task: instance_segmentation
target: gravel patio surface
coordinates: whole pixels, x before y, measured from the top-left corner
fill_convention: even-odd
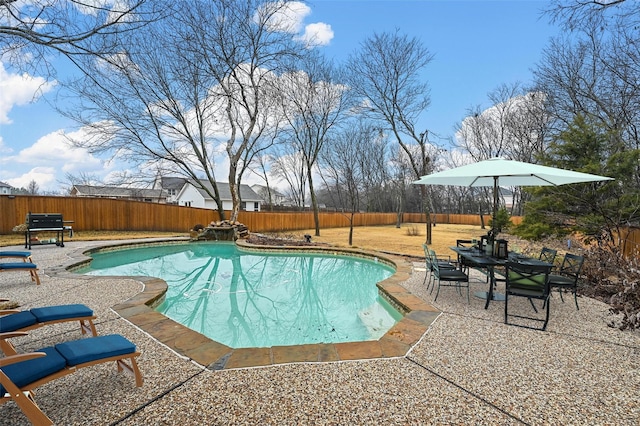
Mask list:
[[[415,262],[413,275],[403,286],[443,312],[405,357],[372,360],[290,364],[248,369],[212,371],[181,356],[120,317],[110,308],[140,293],[144,284],[134,279],[77,276],[58,272],[71,254],[105,242],[67,242],[64,247],[46,246],[32,248],[33,261],[39,265],[42,285],[36,286],[25,271],[0,273],[0,297],[19,302],[22,309],[55,304],[84,303],[97,313],[98,334],[120,333],[136,344],[142,353],[138,360],[145,384],[137,389],[131,376],[119,374],[112,363],[84,369],[40,387],[35,394],[38,405],[58,425],[124,425],[335,424],[346,425],[357,424],[624,425],[640,425],[640,333],[609,328],[609,306],[593,299],[579,298],[579,311],[569,296],[563,304],[555,293],[551,303],[551,319],[545,333],[503,324],[504,302],[492,302],[485,311],[483,300],[471,296],[470,302],[453,287],[442,288],[436,303],[424,284],[424,264]],[[82,338],[76,322],[43,327],[13,341],[19,352],[27,352],[64,341]],[[13,402],[0,405],[0,425],[22,425],[30,423]],[[471,293],[488,289],[484,275],[473,271]],[[513,309],[531,313],[531,306],[525,300],[512,303]],[[24,250],[19,245],[1,250]]]

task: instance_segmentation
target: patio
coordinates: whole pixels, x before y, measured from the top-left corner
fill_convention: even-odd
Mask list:
[[[55,423],[68,425],[213,424],[597,424],[634,425],[640,423],[640,372],[637,361],[640,356],[640,332],[620,332],[607,326],[608,305],[581,297],[579,312],[571,300],[563,304],[557,294],[552,298],[551,319],[546,333],[503,325],[503,302],[492,302],[486,311],[483,300],[472,297],[470,304],[452,288],[442,290],[434,306],[443,312],[405,357],[368,360],[289,364],[247,369],[209,370],[176,353],[115,313],[111,308],[141,292],[143,283],[132,279],[73,276],[60,270],[72,254],[97,244],[92,242],[67,242],[64,247],[46,246],[32,249],[34,262],[39,266],[42,285],[36,286],[25,273],[0,274],[0,297],[21,302],[21,308],[68,303],[84,303],[96,311],[98,334],[120,333],[136,344],[142,353],[138,360],[145,384],[137,389],[131,377],[121,374],[110,364],[85,369],[38,388],[36,400],[41,408]],[[18,351],[25,352],[81,336],[76,323],[42,327],[24,338],[13,339]],[[423,286],[424,263],[414,263],[415,273],[403,286],[429,303],[434,299]],[[29,424],[14,402],[0,406],[0,424],[15,425]],[[486,290],[485,276],[473,271],[471,292]],[[521,309],[531,309],[524,300]]]

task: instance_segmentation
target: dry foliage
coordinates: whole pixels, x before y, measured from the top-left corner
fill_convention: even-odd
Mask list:
[[[581,294],[598,299],[610,305],[613,313],[622,315],[609,326],[621,329],[640,329],[640,262],[636,259],[625,258],[619,253],[597,247],[592,247],[587,250],[586,255],[590,261],[586,262],[583,270],[584,284],[580,290]]]

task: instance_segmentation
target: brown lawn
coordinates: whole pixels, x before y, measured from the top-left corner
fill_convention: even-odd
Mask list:
[[[355,227],[353,235],[353,247],[357,248],[425,257],[422,245],[426,239],[426,224],[417,224],[402,224],[401,228],[396,228],[395,225],[383,226]],[[457,239],[479,239],[481,235],[485,235],[488,229],[483,230],[480,226],[443,224],[437,224],[432,230],[432,242],[431,247],[439,255],[452,255],[452,251],[448,247],[455,246]],[[349,228],[320,229],[320,236],[316,237],[314,230],[308,230],[291,232],[290,235],[303,240],[304,233],[312,236],[312,241],[331,244],[349,248],[348,241]]]

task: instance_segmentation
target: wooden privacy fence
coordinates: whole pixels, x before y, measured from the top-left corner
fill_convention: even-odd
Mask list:
[[[431,214],[432,222],[439,223],[469,225],[474,225],[478,226],[482,225],[480,215],[438,213],[436,214]],[[426,215],[423,213],[403,213],[403,221],[409,223],[422,223],[426,222]],[[514,225],[518,225],[522,223],[523,217],[519,216],[512,216],[511,221]],[[484,215],[485,225],[489,226],[489,221],[493,218],[488,214]]]
[[[208,223],[218,216],[216,212],[206,209],[185,208],[174,205],[158,204],[125,200],[93,198],[42,196],[0,196],[0,211],[2,215],[0,222],[0,233],[6,234],[11,232],[13,227],[24,222],[27,213],[62,213],[64,221],[73,221],[72,225],[74,230],[83,231],[89,230],[110,231],[182,231],[187,232],[189,228],[198,223]]]
[[[16,195],[12,196],[1,195],[0,200],[0,234],[9,234],[16,225],[24,223],[27,213],[61,213],[65,221],[72,221],[73,229],[77,231],[153,231],[186,232],[197,224],[206,225],[215,220],[219,220],[218,212],[214,210],[145,202],[98,198],[42,196]],[[313,212],[250,212],[240,211],[238,220],[246,225],[252,232],[279,232],[315,228]],[[354,226],[392,225],[397,222],[397,213],[359,213],[354,216]],[[320,212],[320,228],[348,227],[349,223],[348,214],[333,212]],[[480,225],[480,218],[476,215],[433,214],[437,223],[447,223]],[[402,222],[413,223],[425,222],[425,215],[417,213],[404,213]]]
[[[0,234],[10,234],[16,225],[24,223],[27,213],[61,213],[65,221],[73,221],[72,226],[75,231],[148,231],[187,232],[197,224],[207,225],[212,221],[219,220],[219,214],[216,210],[135,201],[97,198],[16,195],[14,196],[0,196]],[[253,232],[276,232],[315,228],[313,212],[249,212],[241,211],[237,220],[243,223]],[[396,213],[363,213],[354,215],[355,226],[364,226],[396,224]],[[323,212],[319,215],[321,228],[345,227],[350,225],[346,214],[332,212]]]
[[[629,227],[622,231],[618,236],[618,244],[623,254],[628,257],[633,257],[640,260],[640,227]]]

